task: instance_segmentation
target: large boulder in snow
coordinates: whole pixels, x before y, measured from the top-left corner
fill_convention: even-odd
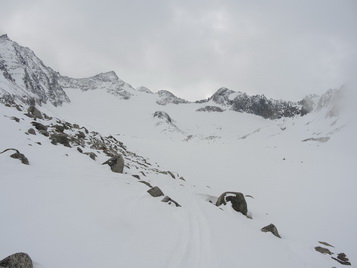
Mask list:
[[[9,268],[33,268],[33,264],[31,259],[29,255],[21,252],[22,253],[16,253],[11,255],[0,261],[0,267]]]
[[[217,198],[216,206],[225,205],[228,203],[226,202],[231,202],[232,206],[232,207],[235,211],[240,212],[244,215],[247,216],[248,208],[247,209],[247,204],[245,198],[243,194],[239,192],[224,192],[224,193],[220,195],[218,199]]]
[[[117,155],[112,157],[105,162],[104,161],[103,165],[108,164],[113,172],[118,173],[123,173],[124,167],[124,157],[123,159],[122,155]]]
[[[29,115],[30,115],[34,118],[39,119],[43,119],[43,117],[40,111],[34,106],[29,106],[28,110],[27,110]]]

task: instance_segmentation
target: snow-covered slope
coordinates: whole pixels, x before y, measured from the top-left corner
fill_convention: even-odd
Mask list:
[[[48,102],[39,107],[43,119],[34,118],[33,110],[19,99],[9,100],[0,97],[0,123],[1,127],[0,152],[9,148],[17,149],[29,159],[29,165],[22,164],[20,160],[11,158],[12,150],[0,154],[0,208],[2,212],[0,234],[0,259],[16,252],[28,252],[37,267],[215,267],[221,266],[242,267],[345,267],[334,259],[341,253],[345,253],[353,265],[357,261],[356,234],[357,217],[355,206],[357,201],[355,176],[357,172],[356,123],[341,107],[341,90],[331,90],[317,100],[315,95],[310,97],[314,111],[306,115],[271,120],[249,113],[236,112],[217,102],[175,103],[176,97],[166,93],[152,94],[146,90],[135,90],[111,72],[84,79],[60,78],[58,83],[71,101],[56,107]],[[218,198],[225,191],[242,192],[248,205],[247,217],[233,209],[229,201],[226,205],[214,206]],[[124,156],[125,165],[123,173],[113,173],[108,165],[101,165],[116,153]],[[260,230],[271,222],[278,228],[281,238]],[[2,76],[1,89],[12,94],[16,93],[12,83]],[[197,112],[207,106],[221,107],[224,112]],[[163,196],[153,197],[147,192],[156,186],[162,190]],[[314,247],[321,247],[331,250],[332,255],[318,253]]]

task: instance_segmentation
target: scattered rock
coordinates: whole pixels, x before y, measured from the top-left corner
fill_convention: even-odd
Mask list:
[[[57,143],[59,143],[67,147],[71,147],[69,141],[68,135],[64,133],[59,133],[57,134],[52,134],[50,135],[51,143],[55,145],[57,145]]]
[[[138,179],[139,180],[140,180],[140,176],[138,175],[131,175],[134,177]]]
[[[153,187],[150,183],[146,181],[140,180],[141,181],[137,181],[144,184],[151,188],[153,188]]]
[[[91,152],[85,152],[84,154],[88,155],[91,159],[96,160],[97,155],[95,153]]]
[[[351,263],[350,263],[348,258],[347,258],[346,254],[342,253],[339,253],[337,257],[338,258],[330,257],[333,259],[340,263],[340,264],[345,265],[351,265]]]
[[[280,236],[276,227],[274,224],[270,224],[266,226],[261,229],[262,232],[270,232],[274,235],[279,238],[281,238],[281,236]]]
[[[175,175],[170,171],[167,171],[168,174],[174,179],[176,179]]]
[[[48,137],[49,137],[49,133],[45,130],[41,130],[43,129],[39,130],[39,134],[40,133],[45,136]]]
[[[53,126],[57,132],[63,133],[65,129],[65,126],[57,124]]]
[[[322,143],[326,142],[331,138],[329,137],[322,137],[318,138],[310,138],[302,140],[302,142],[311,141],[316,141]]]
[[[77,150],[81,153],[83,153],[83,150],[79,147],[77,147]]]
[[[318,241],[320,244],[331,247],[335,247],[334,246],[326,242]]]
[[[47,131],[48,127],[38,122],[32,122],[32,124],[36,129],[40,131],[41,130]]]
[[[29,128],[31,129],[28,129],[28,133],[34,135],[36,135],[36,133],[34,129],[33,128]]]
[[[73,128],[75,128],[79,129],[81,127],[77,124],[73,124]]]
[[[152,188],[147,191],[151,196],[155,197],[164,196],[164,194],[159,187],[156,186]]]
[[[223,112],[224,110],[219,107],[215,106],[204,106],[206,107],[202,107],[196,110],[196,111],[201,112]]]
[[[21,252],[22,253],[16,253],[11,255],[0,261],[0,267],[9,268],[33,268],[33,264],[31,259],[29,255]]]
[[[168,196],[166,196],[160,201],[165,202],[171,205],[172,204],[173,204],[177,207],[181,207],[181,205],[180,205],[175,201]]]
[[[19,123],[20,121],[20,119],[14,116],[13,115],[10,119],[15,121]]]
[[[247,209],[247,204],[245,198],[243,194],[238,192],[226,192],[222,194],[221,194],[217,200],[216,204],[217,205],[215,206],[226,205],[228,201],[231,202],[232,206],[232,207],[235,211],[240,212],[244,215],[247,216],[248,208]]]
[[[21,153],[16,149],[12,148],[7,148],[9,149],[6,149],[0,153],[1,154],[5,152],[10,150],[14,150],[15,152],[14,154],[10,155],[11,158],[18,159],[24,164],[27,165],[29,165],[29,161],[28,160],[25,156],[25,155]]]
[[[28,110],[27,110],[29,115],[30,115],[34,118],[39,119],[43,119],[43,117],[40,111],[34,106],[29,106]]]
[[[323,254],[327,254],[332,255],[333,253],[328,249],[323,247],[318,246],[314,248],[316,249],[315,250],[320,253]]]
[[[119,173],[123,173],[124,167],[124,160],[122,156],[123,155],[117,155],[104,162],[102,165],[108,164],[113,172]]]
[[[84,139],[85,138],[85,134],[81,131],[77,131],[79,132],[75,135],[80,139]]]

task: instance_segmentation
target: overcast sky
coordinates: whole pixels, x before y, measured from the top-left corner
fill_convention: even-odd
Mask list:
[[[87,77],[103,72],[114,70],[120,78],[135,87],[144,85],[154,91],[165,89],[189,100],[205,99],[222,86],[252,94],[264,94],[268,97],[297,100],[310,93],[324,93],[327,89],[340,87],[354,77],[357,67],[357,0],[233,0],[229,1],[209,0],[146,0],[141,1],[133,0],[0,0],[0,34],[7,33],[11,39],[24,46],[31,48],[44,63],[64,75],[72,77]]]

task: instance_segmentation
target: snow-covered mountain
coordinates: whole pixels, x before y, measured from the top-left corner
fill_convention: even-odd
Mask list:
[[[228,108],[234,111],[254,114],[262,117],[271,119],[275,119],[283,117],[291,117],[299,115],[305,115],[313,110],[314,103],[310,103],[314,100],[310,97],[306,97],[301,101],[297,103],[287,101],[279,100],[267,99],[264,95],[260,95],[248,96],[246,93],[233,91],[227,88],[221,88],[209,98],[205,101],[199,101],[199,103],[213,102],[214,103]],[[208,112],[213,110],[208,108]]]
[[[321,96],[311,95],[296,103],[268,99],[263,96],[253,96],[223,88],[219,90],[208,100],[190,103],[165,90],[155,93],[144,87],[135,89],[112,72],[100,74],[89,78],[76,79],[62,76],[43,64],[29,49],[22,47],[3,35],[0,39],[0,123],[2,131],[0,143],[0,209],[2,213],[0,233],[0,266],[7,266],[1,259],[16,252],[26,252],[31,256],[34,267],[215,267],[223,266],[242,267],[343,267],[357,261],[356,232],[357,217],[355,203],[357,149],[355,144],[356,122],[344,110],[343,89],[329,90]],[[46,82],[56,76],[56,88]]]
[[[49,102],[56,106],[70,101],[63,89],[58,82],[59,78],[59,74],[43,64],[30,49],[21,46],[9,39],[7,35],[2,35],[0,39],[0,95],[1,95],[10,99],[17,98],[23,101],[34,104],[35,103],[40,104]]]

